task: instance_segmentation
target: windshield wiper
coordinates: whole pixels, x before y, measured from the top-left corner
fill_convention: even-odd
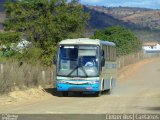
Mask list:
[[[78,65],[66,76],[69,77],[79,66]]]
[[[88,77],[88,75],[84,68],[82,64],[82,57],[79,57],[78,62],[80,64],[78,64],[81,68],[86,77]]]
[[[78,59],[78,64],[67,76],[68,77],[77,69],[80,67],[85,75],[85,77],[88,77],[88,75],[84,68],[81,64],[79,64],[81,62],[81,58]],[[77,74],[77,76],[78,76],[78,75]]]
[[[87,78],[88,76],[88,75],[85,70],[83,66],[81,66],[82,70],[84,73]]]
[[[77,68],[78,70],[79,66],[77,66],[66,76],[69,77]],[[88,75],[83,67],[84,66],[80,66],[85,75],[85,77],[88,77]]]

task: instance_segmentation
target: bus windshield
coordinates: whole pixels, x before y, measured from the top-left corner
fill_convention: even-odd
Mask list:
[[[57,69],[57,74],[60,76],[77,77],[93,77],[98,76],[99,72],[99,59],[98,54],[99,48],[98,46],[90,45],[61,45],[59,49],[59,57]]]

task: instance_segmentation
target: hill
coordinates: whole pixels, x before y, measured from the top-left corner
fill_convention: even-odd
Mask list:
[[[99,30],[99,26],[108,26],[108,24],[111,25],[122,25],[128,27],[132,29],[145,29],[156,30],[160,30],[160,10],[156,10],[143,8],[139,8],[123,7],[111,7],[111,8],[96,6],[86,6],[87,11],[90,11],[90,13],[95,13],[93,14],[95,15],[91,14],[90,25],[91,27],[93,23],[96,23],[100,21],[98,20],[97,22],[97,19],[99,19],[101,20],[101,23],[99,23],[100,25],[98,26],[97,27]],[[96,26],[93,26],[94,29]],[[104,25],[101,25],[102,23]],[[114,21],[116,20],[117,22]],[[98,18],[96,19],[94,18]],[[104,24],[105,23],[107,24]]]
[[[105,8],[98,7],[88,6],[84,6],[85,11],[90,13],[90,16],[88,28],[91,30],[97,29],[101,29],[115,25],[117,25],[125,27],[132,29],[150,29],[144,26],[140,25],[139,25],[129,21],[125,21],[122,19],[118,19],[121,17],[115,16],[113,15],[108,13],[104,10],[103,9]]]
[[[102,29],[110,26],[117,25],[125,27],[133,30],[133,31],[138,38],[144,41],[160,41],[160,10],[156,10],[143,8],[139,8],[123,7],[113,7],[109,8],[97,6],[84,6],[85,10],[85,11],[90,12],[91,16],[90,17],[88,28],[90,32],[89,36],[90,35],[93,34],[94,31],[98,29]]]

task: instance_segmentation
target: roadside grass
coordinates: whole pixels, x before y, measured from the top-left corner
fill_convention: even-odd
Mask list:
[[[55,74],[55,72],[54,67],[43,67],[40,65],[39,64],[35,65],[30,65],[26,63],[12,62],[8,62],[4,63],[0,63],[0,94],[6,94],[10,92],[18,89],[22,90],[26,89],[40,86],[44,87],[49,85],[53,85]]]

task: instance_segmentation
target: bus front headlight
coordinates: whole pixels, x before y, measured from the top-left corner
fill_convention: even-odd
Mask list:
[[[97,80],[93,81],[90,81],[89,84],[96,84],[100,82]]]
[[[62,84],[67,82],[63,80],[62,80],[58,80],[57,83],[61,83]]]

